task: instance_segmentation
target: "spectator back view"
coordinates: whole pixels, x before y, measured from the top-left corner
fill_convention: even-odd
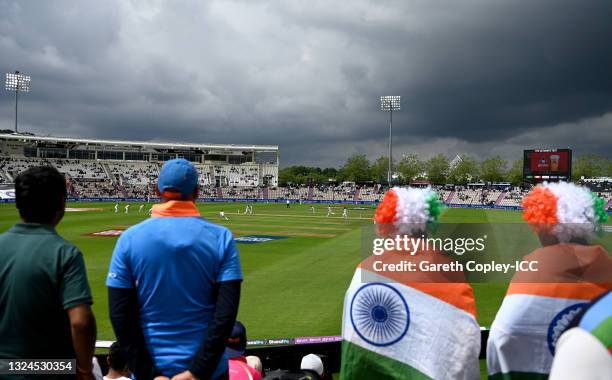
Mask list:
[[[345,296],[343,317],[341,378],[346,380],[363,379],[477,379],[479,375],[480,328],[476,320],[475,303],[472,288],[466,283],[462,272],[443,273],[437,272],[384,271],[376,269],[376,262],[395,265],[408,261],[419,269],[418,263],[423,260],[439,263],[447,263],[451,260],[438,251],[420,251],[410,254],[388,250],[378,256],[371,255],[360,264],[355,273]],[[394,188],[387,193],[374,214],[378,235],[386,239],[422,237],[427,234],[428,228],[437,222],[441,207],[437,194],[430,189]]]
[[[319,380],[323,378],[324,372],[324,366],[320,357],[314,354],[308,354],[301,359],[300,370],[298,371],[279,370],[270,372],[265,376],[264,380]]]
[[[487,345],[487,365],[490,378],[501,379],[544,378],[548,376],[556,349],[557,340],[569,322],[590,301],[608,289],[612,283],[612,261],[603,246],[590,244],[589,240],[595,233],[599,225],[607,220],[602,201],[586,189],[573,184],[561,183],[538,185],[523,201],[523,217],[538,235],[543,246],[523,258],[537,263],[538,272],[517,272],[508,288],[506,295],[492,325]]]
[[[242,323],[238,321],[236,321],[227,342],[226,350],[226,354],[229,359],[229,380],[259,380],[262,378],[261,373],[249,365],[245,356],[247,336],[246,335],[246,329]]]
[[[128,367],[127,358],[125,351],[121,349],[119,342],[114,342],[110,347],[109,352],[107,358],[107,363],[109,367],[109,370],[107,374],[103,379],[106,380],[130,380],[130,372]]]
[[[83,257],[79,249],[59,236],[54,228],[64,216],[66,189],[64,177],[53,167],[33,167],[20,174],[15,181],[16,204],[23,223],[17,224],[0,236],[0,358],[30,359],[35,358],[77,358],[78,373],[83,378],[92,378],[92,361],[96,335],[94,318],[91,310],[92,298],[87,279]],[[75,378],[49,375],[45,378]]]
[[[130,368],[137,378],[161,375],[169,377],[179,374],[185,378],[226,379],[228,375],[227,358],[224,354],[226,340],[230,335],[237,313],[242,276],[238,253],[230,230],[202,219],[195,204],[198,194],[198,176],[193,164],[183,159],[167,161],[160,171],[157,190],[163,202],[152,207],[152,217],[126,230],[117,241],[111,262],[107,280],[111,319],[116,336],[123,347],[130,352]]]

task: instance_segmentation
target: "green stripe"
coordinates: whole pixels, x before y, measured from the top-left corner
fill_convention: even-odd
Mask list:
[[[602,322],[594,329],[590,333],[602,342],[604,346],[608,349],[612,346],[612,315]]]
[[[340,380],[358,380],[397,379],[420,380],[431,380],[431,378],[417,370],[399,361],[389,358],[346,341],[343,340]]]
[[[536,373],[522,372],[510,372],[508,373],[498,373],[493,375],[489,375],[488,378],[490,380],[548,380],[549,374]]]

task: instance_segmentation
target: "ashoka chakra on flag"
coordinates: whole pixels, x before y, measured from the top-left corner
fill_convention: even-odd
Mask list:
[[[350,307],[350,319],[356,333],[365,341],[375,346],[388,346],[397,342],[403,338],[408,330],[410,319],[410,315],[408,306],[403,296],[393,287],[384,283],[375,282],[366,284],[357,290],[353,297]]]

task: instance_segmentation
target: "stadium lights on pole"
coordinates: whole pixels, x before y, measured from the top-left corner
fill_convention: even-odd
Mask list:
[[[19,71],[15,71],[15,73],[6,73],[5,89],[11,91],[15,91],[15,133],[19,132],[18,131],[18,96],[19,92],[29,92],[31,80],[30,76],[21,74]]]
[[[389,184],[391,184],[392,176],[392,115],[393,111],[400,111],[400,96],[381,96],[380,99],[381,111],[388,112],[390,113],[389,126],[389,156],[388,175],[387,179]]]

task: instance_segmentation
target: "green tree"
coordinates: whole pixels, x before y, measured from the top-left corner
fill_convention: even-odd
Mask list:
[[[485,160],[480,163],[480,177],[483,181],[488,182],[503,182],[506,174],[507,161],[503,159],[499,156],[495,156]]]
[[[321,170],[321,182],[318,183],[328,183],[330,179],[335,180],[337,179],[339,171],[335,168],[326,168]]]
[[[512,165],[506,174],[506,181],[516,186],[522,184],[523,180],[523,159],[518,159],[513,161]]]
[[[396,169],[399,172],[405,183],[409,183],[408,184],[418,177],[424,170],[424,163],[420,160],[416,154],[413,153],[406,155],[405,154],[399,162]]]
[[[603,176],[609,174],[610,160],[603,156],[594,154],[584,154],[573,160],[572,171],[572,176],[575,180],[579,180],[581,177],[590,178]]]
[[[388,173],[388,166],[389,160],[387,156],[380,156],[371,166],[371,170],[372,180],[378,183],[382,183],[387,181]]]
[[[478,176],[478,165],[476,161],[473,157],[467,155],[461,157],[461,161],[454,167],[450,169],[449,174],[449,181],[455,184],[459,184],[464,185],[471,181]]]
[[[436,184],[444,184],[447,179],[449,171],[449,161],[447,157],[441,154],[439,154],[429,159],[425,164],[425,168],[427,172],[427,177],[431,183]]]
[[[370,163],[367,158],[365,154],[354,154],[353,156],[349,157],[344,165],[340,170],[340,177],[339,175],[341,181],[346,181],[363,182],[368,181],[371,177],[371,172]]]
[[[337,174],[337,170],[333,168],[330,168],[323,170],[317,167],[293,166],[282,168],[279,172],[279,182],[282,187],[288,184],[327,183],[329,178],[335,178]]]

